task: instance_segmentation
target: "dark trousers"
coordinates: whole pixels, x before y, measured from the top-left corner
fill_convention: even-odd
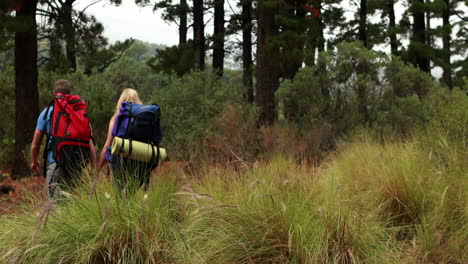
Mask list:
[[[148,163],[124,158],[118,156],[114,156],[110,164],[115,184],[120,191],[126,190],[126,192],[133,192],[143,185],[148,185],[151,177],[151,172],[157,167]]]

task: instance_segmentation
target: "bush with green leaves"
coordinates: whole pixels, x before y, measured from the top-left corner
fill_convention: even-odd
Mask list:
[[[406,65],[396,58],[390,58],[382,54],[366,49],[359,43],[343,43],[338,46],[336,53],[320,53],[317,65],[310,67],[305,67],[298,72],[293,80],[285,80],[276,94],[280,103],[284,103],[284,110],[287,118],[303,127],[309,127],[325,121],[333,125],[338,133],[346,133],[357,127],[363,126],[372,127],[378,130],[388,130],[405,133],[429,120],[430,114],[430,108],[422,100],[430,91],[441,89],[439,84],[428,75],[412,66]]]
[[[197,155],[191,150],[203,148],[205,140],[204,136],[215,129],[217,116],[225,109],[228,104],[237,102],[241,93],[241,83],[240,79],[234,79],[229,82],[218,79],[213,74],[205,72],[201,72],[183,76],[180,78],[172,78],[164,88],[156,90],[153,97],[153,101],[159,104],[161,108],[161,124],[163,132],[163,145],[167,147],[172,157],[188,159],[192,158]]]
[[[14,67],[5,67],[4,71],[0,71],[0,92],[2,95],[0,99],[0,104],[2,107],[2,124],[0,127],[0,139],[1,137],[0,145],[9,142],[2,142],[13,140],[14,134],[14,129],[15,107],[15,91],[14,86],[15,80]]]

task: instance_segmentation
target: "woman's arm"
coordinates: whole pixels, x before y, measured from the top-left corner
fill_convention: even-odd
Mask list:
[[[108,132],[105,144],[103,146],[100,154],[98,168],[99,169],[103,167],[105,163],[105,155],[107,148],[107,147],[111,146],[114,136],[112,135],[112,131],[115,123],[116,117],[116,115],[114,115],[111,119],[109,125]]]

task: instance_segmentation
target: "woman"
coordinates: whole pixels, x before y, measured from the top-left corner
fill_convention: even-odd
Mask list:
[[[134,187],[133,190],[144,184],[148,184],[152,169],[154,168],[146,163],[128,159],[117,156],[112,156],[112,158],[109,162],[113,173],[114,180],[120,190],[130,187]],[[142,104],[140,99],[136,90],[129,88],[125,88],[122,92],[117,104],[114,114],[109,123],[107,138],[101,152],[98,167],[102,168],[106,161],[106,152],[110,150],[114,136],[112,132],[116,122],[117,117],[120,111],[120,108],[123,102],[130,102],[136,104]]]

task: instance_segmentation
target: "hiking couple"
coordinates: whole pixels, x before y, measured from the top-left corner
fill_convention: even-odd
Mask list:
[[[95,169],[101,169],[107,161],[111,167],[114,180],[119,190],[135,190],[143,185],[147,186],[153,169],[157,166],[160,156],[158,145],[162,138],[159,120],[160,114],[158,105],[143,105],[136,91],[128,88],[123,91],[118,101],[115,112],[110,121],[106,141],[103,147],[98,161],[92,135],[92,130],[88,117],[88,109],[86,103],[77,95],[72,94],[73,85],[68,80],[58,80],[54,86],[53,92],[55,99],[43,110],[39,116],[31,147],[31,169],[38,171],[42,168],[39,161],[39,151],[44,135],[47,135],[46,144],[44,151],[44,160],[43,171],[46,178],[47,193],[48,199],[56,199],[67,195],[69,190],[79,183],[82,170],[90,162]],[[132,159],[132,147],[135,143],[148,144],[152,151],[151,158],[143,161]],[[115,137],[121,140],[121,147],[117,150],[111,147]],[[127,150],[127,156],[121,155],[125,149]],[[123,145],[127,141],[127,149]]]

